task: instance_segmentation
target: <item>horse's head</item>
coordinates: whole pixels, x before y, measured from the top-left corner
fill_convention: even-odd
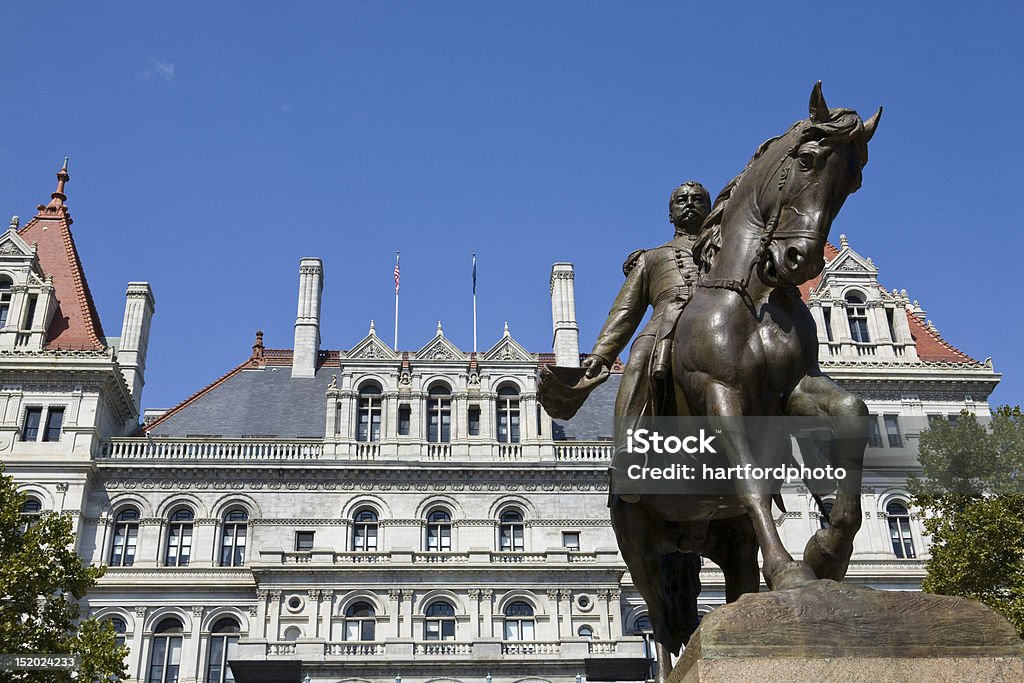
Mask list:
[[[828,109],[818,81],[811,93],[809,119],[797,123],[773,145],[775,153],[766,152],[759,173],[749,179],[759,186],[754,202],[765,224],[760,260],[756,267],[758,276],[766,285],[773,286],[784,284],[798,285],[818,275],[824,267],[824,247],[832,223],[848,196],[860,187],[862,170],[868,159],[867,144],[873,135],[881,115],[881,109],[865,123],[854,110],[847,109]]]

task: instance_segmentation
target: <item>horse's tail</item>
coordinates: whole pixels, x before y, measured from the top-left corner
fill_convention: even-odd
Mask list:
[[[697,608],[697,598],[701,590],[700,574],[701,564],[701,556],[693,553],[676,552],[662,556],[663,593],[665,598],[665,618],[667,630],[670,638],[672,651],[678,653],[681,647],[687,643],[690,637],[699,625],[699,616]]]

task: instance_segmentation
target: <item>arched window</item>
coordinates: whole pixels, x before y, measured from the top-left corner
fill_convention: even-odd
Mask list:
[[[20,528],[21,533],[25,533],[29,528],[37,523],[41,517],[42,505],[39,499],[33,496],[27,496],[20,510],[20,517],[21,521]]]
[[[429,513],[427,517],[426,542],[426,551],[451,551],[451,533],[452,529],[451,516],[445,509],[435,509]]]
[[[449,387],[442,383],[437,383],[430,388],[428,394],[427,434],[429,442],[438,443],[446,443],[451,441],[451,393]]]
[[[425,610],[424,633],[424,641],[455,640],[455,612],[453,606],[444,601],[436,601]]]
[[[166,566],[185,566],[189,564],[192,538],[194,516],[191,510],[183,508],[172,513],[169,520],[165,561]]]
[[[823,529],[829,528],[830,524],[829,520],[827,519],[831,514],[834,503],[834,501],[826,500],[821,502],[820,510],[821,514],[819,518],[820,527]]]
[[[245,561],[245,554],[247,539],[247,532],[248,514],[244,509],[236,508],[226,512],[223,521],[221,556],[221,566],[242,566]]]
[[[218,620],[212,627],[209,642],[209,660],[207,671],[206,683],[233,683],[235,679],[228,662],[235,657],[239,638],[240,626],[234,618],[225,617]]]
[[[12,297],[12,287],[13,283],[11,279],[5,276],[0,276],[0,329],[6,326],[9,316]]]
[[[375,629],[376,617],[374,608],[367,602],[356,602],[345,611],[344,630],[344,641],[375,641]]]
[[[380,440],[380,434],[382,411],[382,388],[375,382],[365,382],[359,390],[358,409],[357,440],[364,442]]]
[[[653,633],[653,628],[650,619],[646,614],[637,618],[634,623],[633,633],[639,635]]]
[[[146,683],[177,683],[179,676],[179,671],[181,660],[183,626],[179,618],[169,617],[160,621],[154,630],[150,655],[149,675]]]
[[[519,512],[515,510],[510,510],[503,513],[500,518],[499,529],[499,551],[524,551],[524,524],[523,515]]]
[[[517,601],[508,605],[504,611],[505,619],[505,625],[504,636],[505,640],[520,641],[531,641],[535,639],[535,631],[534,610],[527,602]]]
[[[107,620],[109,622],[115,633],[115,642],[118,647],[122,647],[126,645],[127,624],[123,618],[115,616]]]
[[[497,405],[497,429],[498,441],[504,443],[518,443],[520,439],[520,415],[518,390],[514,386],[505,385],[498,390]]]
[[[353,542],[352,551],[374,552],[378,550],[378,535],[379,521],[375,510],[364,508],[355,513],[353,520]]]
[[[293,642],[298,640],[302,636],[302,632],[300,628],[296,626],[289,626],[284,632],[284,640],[289,642]]]
[[[583,625],[578,630],[578,637],[583,638],[589,639],[593,639],[594,635],[593,630],[590,626]]]
[[[852,339],[856,342],[870,342],[870,337],[868,331],[867,316],[864,298],[860,295],[855,293],[850,293],[846,295],[846,310]]]
[[[887,505],[886,510],[890,535],[894,553],[897,558],[912,559],[916,557],[910,529],[910,518],[907,508],[901,502],[893,501]]]
[[[139,512],[136,508],[130,507],[122,510],[115,518],[113,544],[110,557],[110,566],[133,566],[136,551],[140,517]]]

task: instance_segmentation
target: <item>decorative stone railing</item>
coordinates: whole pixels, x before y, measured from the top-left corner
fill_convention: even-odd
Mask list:
[[[105,459],[180,459],[213,460],[317,460],[323,456],[323,442],[311,440],[280,440],[196,438],[183,439],[139,438],[112,438],[102,443],[98,457]]]
[[[472,655],[473,651],[473,643],[437,642],[429,643],[416,643],[414,647],[414,654],[420,656],[453,656]]]
[[[296,642],[271,642],[267,644],[267,656],[294,656],[296,652]]]
[[[364,642],[345,642],[341,643],[325,643],[325,655],[330,656],[353,657],[371,657],[382,656],[386,654],[386,647],[384,643]]]
[[[610,461],[614,449],[612,442],[555,442],[555,459],[559,461]]]
[[[431,552],[417,552],[413,553],[413,562],[420,564],[448,564],[467,563],[469,560],[469,553]]]
[[[505,552],[493,552],[490,554],[491,562],[498,564],[526,564],[543,563],[547,561],[547,555],[543,553]]]
[[[543,656],[560,654],[561,648],[561,642],[522,641],[520,642],[502,642],[502,655],[539,655]]]
[[[563,549],[552,549],[541,552],[518,552],[483,550],[473,550],[465,552],[449,552],[398,550],[382,552],[336,551],[329,549],[316,549],[308,551],[260,550],[253,564],[263,566],[300,565],[334,566],[357,565],[388,565],[393,568],[420,565],[456,565],[485,566],[492,565],[555,566],[582,563],[620,563],[616,550],[610,548],[589,552],[571,551]]]
[[[613,654],[617,652],[617,643],[613,641],[591,641],[588,645],[588,650],[590,654]]]

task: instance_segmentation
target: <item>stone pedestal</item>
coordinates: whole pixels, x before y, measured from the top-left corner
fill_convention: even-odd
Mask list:
[[[688,644],[684,655],[669,676],[670,683],[710,683],[755,680],[841,680],[845,682],[912,681],[1024,681],[1024,645],[1009,622],[979,602],[962,598],[895,591],[877,591],[824,580],[796,589],[744,595],[738,601],[710,612]]]

